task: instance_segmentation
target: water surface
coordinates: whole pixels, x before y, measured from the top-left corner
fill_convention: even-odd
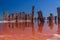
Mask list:
[[[60,40],[60,24],[54,22],[48,23],[46,20],[45,23],[38,23],[38,21],[33,22],[35,23],[30,22],[26,22],[18,23],[0,23],[0,40]]]

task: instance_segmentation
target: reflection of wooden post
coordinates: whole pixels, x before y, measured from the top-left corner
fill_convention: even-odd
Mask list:
[[[38,24],[38,32],[42,32],[44,24],[44,22],[43,24],[42,22]]]
[[[18,23],[16,22],[15,26],[16,24],[16,28],[18,28]]]
[[[4,23],[4,32],[7,32],[8,30],[8,23]]]
[[[60,23],[58,23],[58,25],[57,34],[59,34],[60,36]]]
[[[32,33],[34,37],[35,34],[34,25],[35,24],[31,23],[32,27]]]
[[[54,25],[54,23],[53,22],[49,22],[49,26],[51,30],[53,29]]]

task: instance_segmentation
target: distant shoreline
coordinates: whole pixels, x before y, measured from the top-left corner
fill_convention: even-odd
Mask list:
[[[0,23],[16,23],[16,21],[17,20],[10,20],[12,21],[4,20],[2,21],[0,21]],[[31,20],[18,20],[17,22],[31,22]]]
[[[0,19],[0,23],[16,23],[16,20],[9,20],[11,21],[6,20],[2,20],[2,22]],[[31,20],[18,20],[17,23],[22,22],[31,22]],[[44,20],[47,21],[49,20]],[[37,20],[36,19],[36,21],[37,21]],[[54,19],[54,21],[55,21],[55,20]],[[57,19],[57,21],[58,21],[58,20]]]

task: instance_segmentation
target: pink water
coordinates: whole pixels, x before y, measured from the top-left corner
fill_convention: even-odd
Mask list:
[[[0,29],[0,40],[60,40],[60,24],[56,23],[56,25],[54,22],[50,23],[44,22],[46,23],[39,23],[38,25],[38,22],[33,22],[35,23],[28,22],[30,23],[1,23],[0,26],[1,24]]]

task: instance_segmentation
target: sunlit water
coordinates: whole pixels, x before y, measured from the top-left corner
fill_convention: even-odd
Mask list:
[[[48,23],[46,20],[45,23],[38,23],[38,21],[34,21],[34,23],[30,22],[28,23],[24,22],[26,23],[0,23],[0,40],[60,40],[60,24],[54,22]]]

